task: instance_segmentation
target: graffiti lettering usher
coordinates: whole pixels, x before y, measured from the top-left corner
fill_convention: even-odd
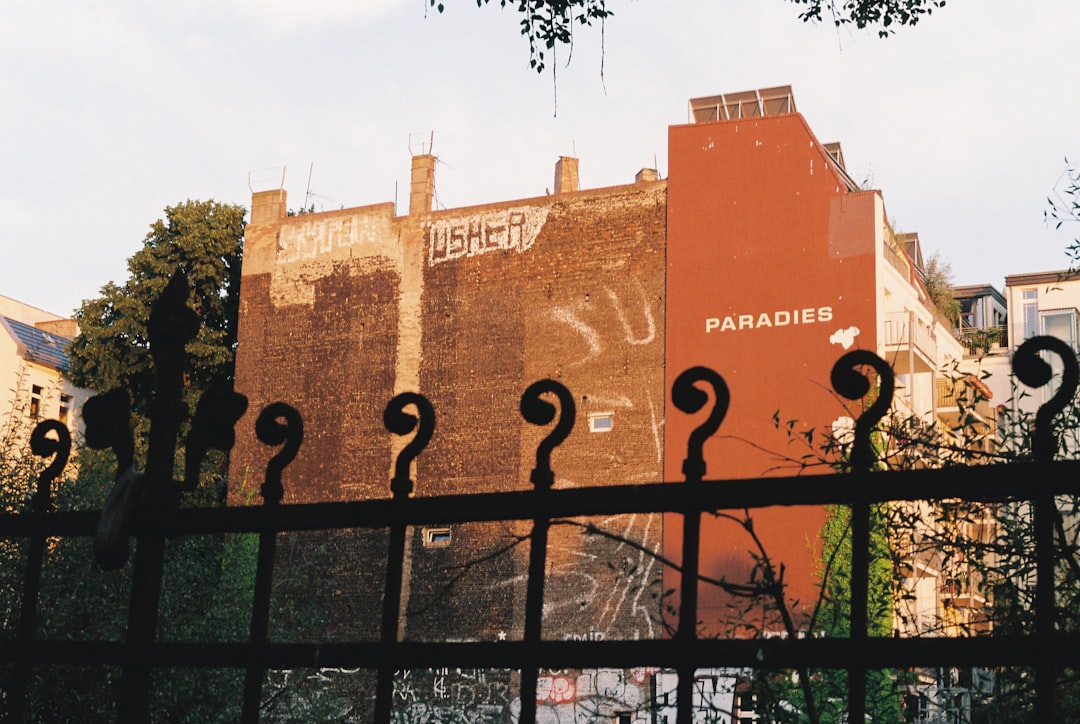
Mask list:
[[[765,312],[754,314],[747,314],[729,315],[722,318],[718,317],[710,317],[705,319],[705,332],[710,333],[717,330],[721,332],[780,327],[828,322],[833,319],[833,311],[831,305],[814,308],[798,308],[790,310],[779,310],[771,313]]]
[[[424,231],[428,245],[428,258],[430,266],[464,257],[470,257],[501,250],[521,253],[531,248],[546,220],[549,208],[545,206],[515,208],[484,214],[478,214],[431,222]]]

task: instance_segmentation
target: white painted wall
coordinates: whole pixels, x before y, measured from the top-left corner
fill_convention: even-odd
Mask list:
[[[39,420],[60,418],[63,394],[71,398],[66,401],[67,415],[66,423],[75,439],[79,430],[79,410],[93,392],[73,386],[59,370],[25,359],[23,348],[4,326],[0,323],[0,443],[10,450],[27,444],[33,427]],[[63,318],[0,296],[0,314],[28,324],[44,321],[55,321]],[[36,419],[30,415],[33,397],[38,397],[38,413]],[[40,394],[34,395],[34,386],[40,388]]]

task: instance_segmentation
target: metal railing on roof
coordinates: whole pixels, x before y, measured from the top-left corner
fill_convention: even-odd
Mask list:
[[[797,112],[791,86],[776,87],[691,99],[689,103],[691,122],[698,123],[714,121],[782,115]]]

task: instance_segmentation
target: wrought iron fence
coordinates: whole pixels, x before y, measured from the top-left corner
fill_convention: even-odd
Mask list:
[[[329,667],[364,668],[377,672],[374,714],[376,722],[390,722],[395,670],[458,667],[519,670],[520,722],[535,722],[540,668],[660,667],[677,673],[676,723],[692,722],[695,672],[703,668],[836,669],[848,671],[848,721],[864,721],[867,670],[948,666],[1029,667],[1035,672],[1036,721],[1054,721],[1056,671],[1080,665],[1080,634],[1055,629],[1055,495],[1080,495],[1080,463],[1052,460],[1057,449],[1050,423],[1073,397],[1079,375],[1075,357],[1060,341],[1040,336],[1015,352],[1014,371],[1025,384],[1039,386],[1049,382],[1049,367],[1040,358],[1047,350],[1065,360],[1065,381],[1035,418],[1033,461],[1021,464],[909,471],[877,471],[871,433],[890,407],[894,380],[889,366],[874,354],[859,350],[844,355],[833,368],[832,385],[844,398],[870,402],[856,423],[849,472],[810,482],[804,477],[710,481],[701,448],[723,421],[730,395],[720,374],[699,366],[680,374],[670,393],[675,407],[688,414],[699,414],[712,402],[703,422],[689,436],[682,480],[661,483],[555,489],[552,455],[576,421],[574,399],[560,382],[535,382],[522,396],[520,413],[531,424],[552,427],[537,449],[531,491],[413,497],[410,466],[434,434],[434,408],[421,394],[398,394],[385,409],[384,423],[392,434],[413,436],[397,457],[388,499],[335,503],[283,504],[282,473],[303,443],[303,423],[297,411],[280,401],[262,410],[255,427],[260,441],[282,448],[267,465],[259,506],[183,510],[176,505],[178,491],[195,483],[202,457],[209,448],[228,450],[247,401],[233,392],[206,395],[197,407],[187,439],[185,481],[173,481],[173,458],[180,427],[183,344],[195,333],[182,282],[173,281],[151,317],[150,340],[160,379],[145,474],[133,473],[126,395],[115,391],[88,402],[84,412],[87,445],[115,450],[118,460],[117,484],[101,512],[52,511],[50,486],[66,465],[71,443],[65,427],[54,420],[40,423],[32,435],[33,453],[52,459],[41,475],[28,512],[0,515],[0,538],[29,541],[21,606],[15,638],[1,642],[0,661],[15,671],[5,706],[12,721],[23,718],[32,667],[59,664],[122,667],[120,720],[147,720],[151,672],[171,667],[230,668],[245,672],[242,720],[257,722],[267,670]],[[882,501],[944,500],[1030,501],[1034,510],[1036,575],[1035,626],[1031,633],[964,638],[874,638],[866,633],[871,506]],[[715,639],[699,635],[697,608],[702,515],[711,511],[809,505],[848,505],[852,512],[851,637],[845,638]],[[670,638],[632,641],[545,640],[542,626],[548,530],[555,518],[650,512],[677,515],[684,520],[677,624]],[[523,635],[520,640],[489,642],[422,642],[401,640],[398,633],[406,530],[411,526],[507,520],[532,521]],[[269,640],[268,627],[273,567],[278,536],[285,532],[348,528],[388,529],[390,542],[379,640],[286,643]],[[165,640],[156,637],[166,538],[223,533],[258,534],[258,555],[249,637],[243,643],[199,643]],[[43,639],[36,636],[42,566],[50,541],[58,537],[94,537],[95,554],[104,568],[124,565],[130,536],[136,540],[126,634],[123,641],[74,641]]]

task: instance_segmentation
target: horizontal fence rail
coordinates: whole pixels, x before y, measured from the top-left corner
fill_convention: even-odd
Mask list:
[[[864,719],[867,670],[944,666],[1020,666],[1035,670],[1037,721],[1053,721],[1055,671],[1080,667],[1080,634],[1054,628],[1054,496],[1080,494],[1080,462],[1056,461],[1051,422],[1075,393],[1079,374],[1074,353],[1057,339],[1031,339],[1015,353],[1014,368],[1021,381],[1037,387],[1049,382],[1049,367],[1039,356],[1048,352],[1061,358],[1066,370],[1056,396],[1036,415],[1032,463],[910,471],[878,471],[871,436],[892,402],[893,378],[887,363],[869,352],[849,352],[833,368],[833,387],[846,399],[872,399],[855,424],[849,471],[832,476],[730,480],[709,478],[701,446],[721,426],[729,395],[721,375],[704,367],[688,369],[674,384],[671,400],[679,410],[694,415],[713,402],[704,422],[689,436],[683,481],[563,489],[553,488],[552,450],[570,433],[575,417],[573,398],[562,384],[546,379],[524,393],[520,412],[527,422],[552,429],[537,451],[530,490],[430,497],[414,496],[408,469],[434,433],[434,410],[425,398],[412,392],[394,398],[387,407],[384,423],[393,434],[411,437],[397,459],[387,498],[343,503],[283,504],[282,471],[303,443],[302,419],[290,406],[275,402],[260,414],[256,432],[263,443],[282,447],[267,468],[260,506],[209,509],[178,509],[174,482],[183,490],[207,448],[230,449],[233,426],[247,402],[230,391],[198,405],[187,444],[189,478],[173,482],[171,473],[178,429],[174,415],[163,432],[156,417],[145,475],[130,470],[131,433],[126,428],[126,398],[99,396],[84,411],[89,446],[114,449],[118,457],[117,487],[102,512],[55,512],[48,489],[63,467],[71,444],[57,424],[42,423],[35,432],[34,452],[52,460],[26,513],[0,514],[0,539],[29,541],[18,629],[0,648],[0,663],[15,668],[6,711],[16,720],[23,715],[30,668],[57,664],[122,667],[121,721],[146,720],[152,670],[172,667],[231,668],[245,671],[243,720],[256,722],[267,670],[335,667],[376,672],[375,721],[390,721],[395,670],[453,667],[520,671],[520,722],[535,722],[538,670],[646,665],[677,673],[676,722],[691,724],[695,670],[706,668],[845,669],[848,673],[849,721]],[[949,500],[1030,502],[1034,510],[1036,579],[1035,624],[1033,633],[961,638],[872,638],[867,633],[870,506],[876,502]],[[823,505],[848,505],[852,511],[851,638],[708,639],[698,634],[697,618],[701,517],[720,510]],[[566,518],[664,512],[684,520],[680,564],[662,560],[681,574],[678,625],[671,638],[634,641],[554,641],[543,637],[542,613],[548,529]],[[529,570],[522,639],[496,642],[418,642],[401,640],[398,630],[404,575],[404,539],[410,526],[511,520],[531,521]],[[365,640],[286,643],[269,640],[267,622],[277,536],[282,532],[373,528],[390,533],[380,634]],[[159,639],[156,633],[166,538],[221,533],[257,533],[259,543],[249,639],[241,643],[194,643]],[[94,537],[96,554],[104,569],[125,566],[129,536],[135,539],[129,618],[124,641],[62,641],[37,638],[34,623],[42,614],[37,598],[47,541],[72,537]],[[181,375],[183,365],[158,361],[159,375]],[[179,400],[176,378],[158,388]],[[142,496],[125,496],[125,485],[141,485]]]
[[[706,480],[699,491],[689,492],[675,482],[554,489],[546,493],[548,504],[559,512],[552,519],[648,512],[674,513],[772,507],[812,506],[952,499],[986,502],[1029,500],[1035,497],[1080,494],[1080,461],[1024,463],[938,469],[769,478],[766,486],[759,477]],[[347,528],[386,528],[393,523],[416,525],[533,519],[539,497],[533,489],[507,492],[412,497],[401,501],[382,499],[343,502],[288,504],[273,508],[258,506],[175,510],[171,514],[134,520],[131,532],[137,536],[155,529],[168,536],[222,533],[247,533],[324,530]],[[38,533],[48,536],[94,536],[100,511],[60,512],[0,515],[2,536],[25,537]]]

